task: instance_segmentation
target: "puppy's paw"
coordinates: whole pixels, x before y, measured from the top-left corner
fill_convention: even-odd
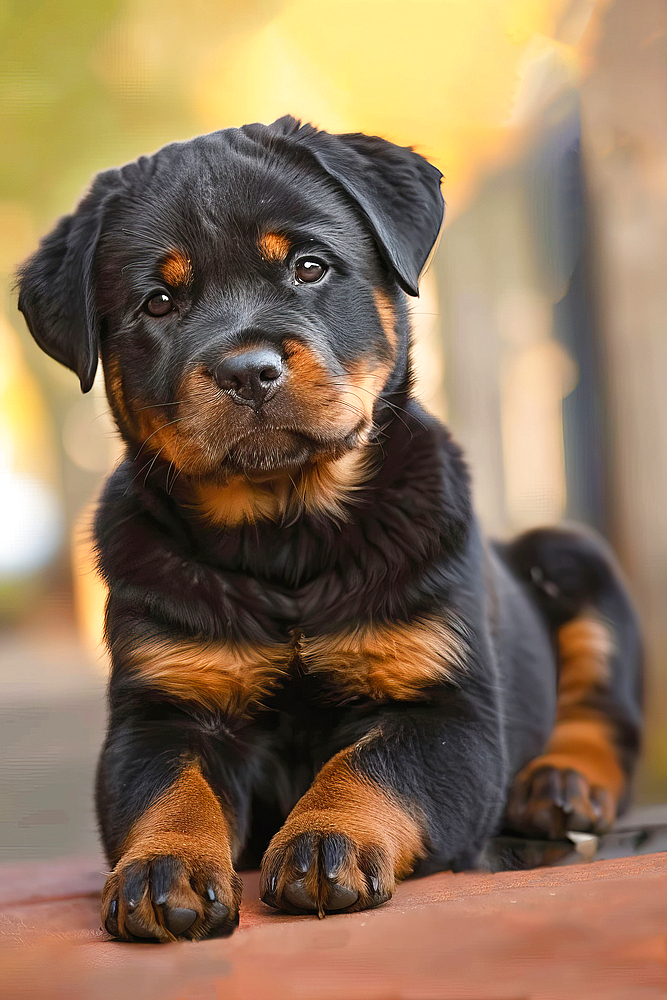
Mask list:
[[[611,791],[598,785],[591,784],[585,776],[575,769],[563,769],[548,765],[525,769],[516,778],[509,797],[506,815],[507,826],[520,833],[541,838],[562,839],[568,831],[601,833],[609,829],[616,817],[616,800]]]
[[[230,934],[237,925],[242,883],[225,858],[201,850],[195,842],[189,846],[182,836],[174,838],[174,844],[164,843],[143,850],[139,845],[121,859],[105,883],[102,895],[101,911],[103,924],[109,934],[127,941],[147,940],[156,941],[172,941],[176,939],[193,939]]]
[[[273,839],[263,859],[260,887],[261,898],[268,905],[295,913],[316,913],[321,917],[330,912],[348,912],[374,907],[386,902],[392,895],[396,884],[393,865],[386,846],[369,842],[362,843],[341,831],[331,830],[332,824],[323,817],[320,825],[313,816],[313,828],[302,832],[289,832],[289,822]]]

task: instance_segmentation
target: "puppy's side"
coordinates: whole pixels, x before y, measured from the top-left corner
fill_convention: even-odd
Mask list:
[[[62,220],[21,272],[20,303],[34,337],[49,354],[78,373],[84,391],[91,387],[101,355],[109,400],[128,452],[109,481],[95,525],[101,569],[109,588],[107,634],[112,656],[109,728],[99,767],[98,808],[102,837],[113,870],[103,893],[102,916],[110,933],[128,940],[194,938],[231,931],[237,921],[241,884],[233,866],[262,858],[262,896],[268,904],[297,913],[362,909],[384,902],[409,872],[473,866],[487,838],[502,826],[553,838],[568,828],[604,830],[623,806],[638,746],[640,652],[636,620],[610,554],[600,541],[584,533],[544,529],[495,549],[483,541],[472,511],[466,467],[448,433],[412,399],[406,294],[413,295],[443,219],[439,172],[414,152],[365,135],[330,135],[287,118],[203,136],[99,176],[74,214]]]

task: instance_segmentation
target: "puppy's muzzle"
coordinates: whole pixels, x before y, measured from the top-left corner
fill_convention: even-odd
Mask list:
[[[249,348],[241,352],[228,355],[216,365],[212,372],[214,380],[223,390],[227,391],[236,404],[251,406],[257,413],[263,404],[275,395],[282,381],[284,371],[283,360],[280,353],[272,347]]]

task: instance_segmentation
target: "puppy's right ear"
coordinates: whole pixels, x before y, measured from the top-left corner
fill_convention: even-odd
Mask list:
[[[79,377],[82,391],[87,392],[92,387],[98,363],[99,339],[99,323],[95,298],[94,275],[94,257],[109,203],[120,188],[120,171],[112,170],[99,175],[90,191],[73,214],[62,218],[51,233],[43,239],[38,250],[18,271],[19,307],[35,340],[46,353],[75,372]]]

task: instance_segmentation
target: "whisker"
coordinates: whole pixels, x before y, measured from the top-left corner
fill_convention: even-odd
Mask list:
[[[153,408],[158,409],[164,406],[178,405],[182,404],[186,402],[184,399],[179,401],[175,401],[156,404],[148,404],[144,406],[134,409],[134,412],[139,412],[143,410]]]
[[[178,477],[186,468],[188,464],[187,458],[185,462],[180,468],[175,465],[187,444],[187,442],[182,446],[177,455],[170,465],[170,469],[172,466],[175,470],[175,473],[172,479],[171,486],[168,485],[169,470],[167,474],[166,481],[166,492],[171,495],[176,481]]]
[[[411,439],[414,437],[414,433],[404,419],[400,416],[400,412],[407,413],[405,414],[414,418],[426,431],[427,429],[423,422],[403,408],[398,406],[387,399],[383,397],[382,402],[393,410],[396,416],[410,433]],[[360,386],[354,386],[355,390],[366,391],[371,395],[373,395],[370,391]],[[363,404],[357,395],[349,390],[351,395],[358,399],[363,408]],[[350,405],[344,403],[344,401],[339,400],[337,405]]]
[[[151,463],[150,464],[148,469],[144,478],[144,486],[146,486],[148,477],[150,474],[154,465],[162,451],[166,447],[165,443],[155,455]]]
[[[176,418],[173,420],[162,424],[155,429],[142,443],[136,455],[134,460],[136,461],[144,447],[151,438],[161,430],[162,430],[169,426],[182,421],[184,418]]]
[[[126,489],[124,495],[128,493],[130,488],[146,468],[152,461],[150,457],[142,466],[131,480]]]
[[[404,407],[401,407],[386,398],[382,398],[383,403],[393,409],[398,416],[399,411],[404,413],[417,421],[424,430],[428,430],[425,424],[417,417],[413,414],[408,412]],[[355,386],[354,388],[361,391],[365,391],[372,395],[374,394],[369,390],[362,386]],[[337,383],[341,385],[345,383]]]

